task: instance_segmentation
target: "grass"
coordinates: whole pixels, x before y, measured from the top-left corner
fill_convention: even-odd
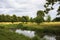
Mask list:
[[[0,29],[0,40],[32,40],[30,38],[25,36],[21,34],[19,34],[12,32],[2,29]]]
[[[27,23],[15,22],[13,24],[9,22],[4,22],[0,23],[0,28],[8,28],[6,29],[11,28],[18,28],[26,30],[34,30],[38,36],[43,36],[44,33],[50,34],[51,32],[53,34],[60,35],[60,22],[44,22],[38,25],[37,23],[33,23],[29,22]],[[33,39],[35,40],[34,37]],[[38,37],[38,39],[39,39],[39,38]]]

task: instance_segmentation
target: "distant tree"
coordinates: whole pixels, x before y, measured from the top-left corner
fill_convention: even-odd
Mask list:
[[[56,17],[53,21],[54,22],[60,22],[60,17]]]
[[[2,22],[2,15],[0,15],[0,22]]]
[[[17,22],[17,17],[18,16],[15,15],[11,16],[11,22],[14,23],[12,22]]]
[[[34,23],[32,22],[34,22],[34,18],[30,18],[30,22]]]
[[[5,15],[3,13],[1,16],[1,22],[5,22]]]
[[[22,21],[22,18],[21,17],[17,17],[17,21],[20,22]]]
[[[37,14],[38,18],[39,16],[44,17],[45,16],[44,11],[40,10],[38,12],[37,10]]]
[[[42,10],[38,11],[37,12],[37,17],[34,19],[36,23],[39,23],[37,24],[44,22],[44,11],[40,11]]]
[[[46,21],[49,22],[51,21],[51,16],[49,14]]]
[[[29,17],[27,16],[22,16],[22,22],[27,22],[25,23],[29,22]]]
[[[5,18],[5,22],[11,22],[11,16],[10,15],[6,15]]]
[[[34,19],[37,24],[39,24],[43,22],[44,22],[44,21],[43,17],[37,17]]]

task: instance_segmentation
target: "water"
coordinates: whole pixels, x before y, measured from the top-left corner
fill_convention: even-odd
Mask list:
[[[47,40],[56,40],[56,36],[53,36],[45,35],[43,38]]]
[[[14,32],[21,34],[22,34],[31,38],[35,36],[35,31],[34,31],[22,30],[18,29]],[[56,40],[56,36],[52,36],[46,35],[41,39],[44,40],[42,39],[51,40]]]
[[[35,36],[35,32],[34,31],[22,30],[18,29],[17,28],[16,33],[22,34],[29,37],[34,37]]]

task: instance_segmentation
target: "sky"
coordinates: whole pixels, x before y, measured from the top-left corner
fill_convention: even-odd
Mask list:
[[[14,14],[18,16],[23,16],[36,17],[36,14],[38,10],[44,10],[45,9],[44,6],[45,2],[46,4],[46,0],[0,0],[0,14],[6,14],[13,15]],[[56,10],[57,10],[59,5],[58,2],[53,6],[55,9],[50,11],[49,14],[52,18],[53,20],[54,16],[55,18],[57,13]],[[51,5],[50,4],[50,6],[51,6]]]

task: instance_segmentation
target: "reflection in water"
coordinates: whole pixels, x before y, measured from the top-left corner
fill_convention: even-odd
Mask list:
[[[46,36],[42,37],[47,40],[57,40],[55,38],[57,37],[55,36],[44,35]]]
[[[22,34],[29,37],[34,37],[35,36],[35,32],[34,31],[30,31],[24,30],[17,29],[16,32],[17,33]]]
[[[22,30],[18,29],[14,32],[21,34],[22,34],[31,38],[35,36],[35,31],[34,31]],[[56,40],[56,36],[53,36],[45,35],[42,40],[44,39],[49,40]]]

